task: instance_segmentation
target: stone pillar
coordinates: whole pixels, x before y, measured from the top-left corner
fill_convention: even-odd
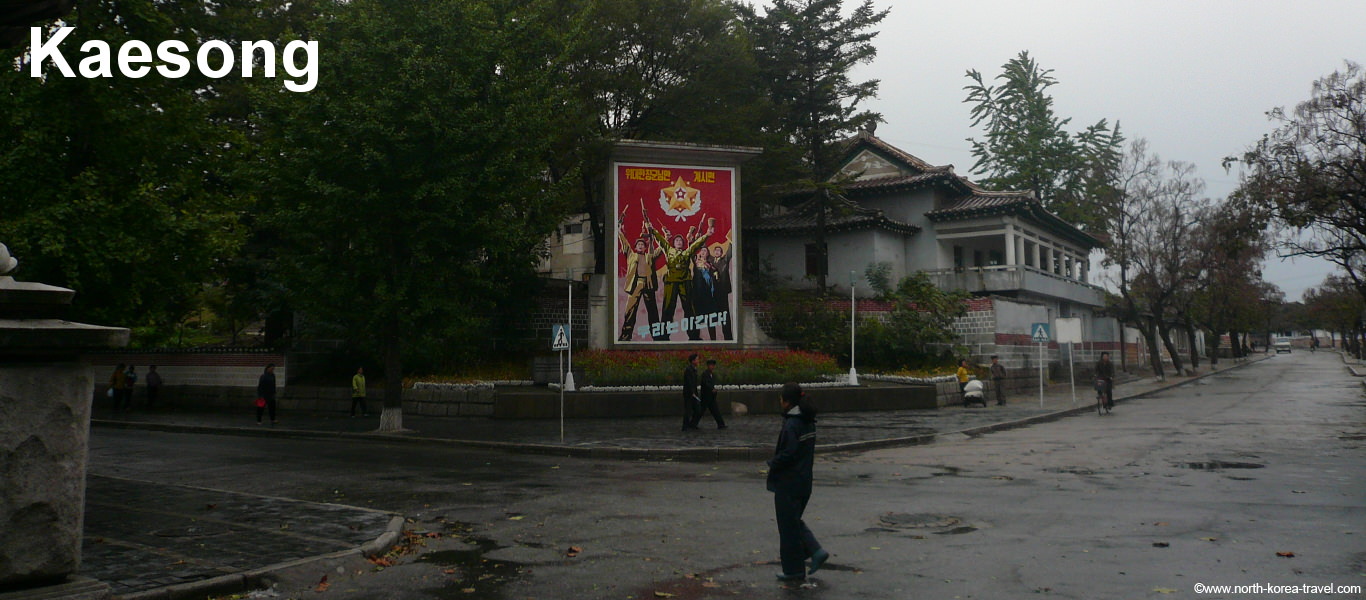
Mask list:
[[[94,380],[79,356],[84,350],[125,346],[128,342],[129,330],[68,322],[60,318],[75,294],[72,290],[35,283],[17,282],[7,275],[17,263],[0,243],[0,533],[0,599],[36,597],[90,600],[109,597],[108,585],[74,576],[80,563],[89,426]]]
[[[1016,237],[1014,232],[1014,228],[1012,224],[1007,223],[1005,227],[1005,265],[1013,267],[1016,263]]]
[[[1033,266],[1041,270],[1045,270],[1042,261],[1041,263],[1042,255],[1041,243],[1035,241],[1032,248]]]

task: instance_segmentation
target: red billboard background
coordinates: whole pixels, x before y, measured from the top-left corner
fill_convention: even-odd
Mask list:
[[[735,235],[735,172],[732,168],[624,163],[614,164],[615,183],[614,216],[609,226],[614,227],[614,271],[616,343],[735,343],[738,330],[734,317],[737,280],[733,255]]]

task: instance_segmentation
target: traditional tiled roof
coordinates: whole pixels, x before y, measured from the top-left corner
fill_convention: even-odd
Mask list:
[[[905,152],[885,142],[866,130],[861,130],[855,135],[843,141],[850,148],[857,146],[860,142],[865,143],[895,159],[900,161],[920,171],[951,169],[951,166],[935,166],[915,156]]]
[[[831,201],[826,208],[826,232],[835,232],[874,229],[883,229],[899,233],[913,234],[921,230],[918,226],[887,218],[882,210],[863,207],[841,196],[832,196]],[[821,203],[816,199],[811,199],[782,213],[761,217],[758,222],[744,227],[747,233],[808,234],[816,231]]]
[[[1032,193],[1019,191],[997,192],[985,191],[974,184],[968,183],[976,191],[971,195],[962,197],[939,209],[925,213],[926,217],[937,223],[954,221],[994,215],[1016,215],[1029,217],[1050,226],[1054,232],[1072,241],[1090,248],[1103,246],[1102,241],[1068,223],[1045,209]]]
[[[827,217],[827,227],[829,231],[859,229],[881,226],[898,231],[920,231],[917,226],[888,219],[878,210],[865,208],[850,199],[888,195],[929,187],[939,187],[950,194],[947,204],[925,214],[932,222],[941,223],[995,215],[1017,215],[1033,219],[1063,237],[1090,248],[1103,246],[1102,241],[1047,211],[1031,191],[991,191],[955,173],[951,165],[935,166],[888,144],[866,130],[843,141],[851,161],[861,147],[870,148],[884,157],[901,163],[901,175],[886,175],[847,180],[838,184],[843,196],[839,200],[840,207]],[[782,194],[786,204],[800,202],[786,213],[761,219],[758,224],[746,227],[746,231],[795,233],[814,231],[816,216],[810,188],[800,189],[794,188]]]

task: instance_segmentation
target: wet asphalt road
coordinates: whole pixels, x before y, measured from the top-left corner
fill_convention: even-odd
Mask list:
[[[817,486],[806,520],[835,558],[803,588],[774,583],[778,543],[760,463],[702,463],[595,461],[375,442],[277,439],[96,429],[92,441],[91,473],[399,512],[411,518],[410,529],[428,535],[381,572],[363,560],[314,565],[286,574],[278,589],[283,598],[528,598],[1235,598],[1251,594],[1196,594],[1197,585],[1366,585],[1366,404],[1361,385],[1333,354],[1295,352],[1121,406],[1107,418],[1089,414],[975,438],[817,459]],[[1263,594],[1254,597],[1362,597],[1350,594]],[[325,593],[315,591],[322,575],[330,577]]]

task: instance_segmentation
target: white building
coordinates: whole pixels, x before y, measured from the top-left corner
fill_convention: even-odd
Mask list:
[[[961,341],[980,357],[1000,353],[1013,366],[1021,366],[1031,324],[1068,316],[1082,319],[1084,340],[1078,360],[1093,360],[1094,352],[1118,349],[1118,326],[1114,320],[1095,316],[1104,303],[1103,289],[1087,282],[1092,270],[1087,257],[1102,241],[1047,212],[1031,192],[991,192],[954,173],[952,166],[935,166],[885,143],[866,131],[849,140],[841,175],[853,178],[843,186],[843,196],[826,207],[826,263],[814,243],[819,204],[808,196],[796,196],[744,228],[748,252],[771,265],[777,275],[791,279],[798,286],[814,286],[814,276],[824,269],[830,283],[847,294],[848,272],[863,274],[869,266],[886,263],[893,283],[914,272],[926,272],[942,290],[960,289],[992,300],[988,316],[975,306],[969,323],[960,324]]]

